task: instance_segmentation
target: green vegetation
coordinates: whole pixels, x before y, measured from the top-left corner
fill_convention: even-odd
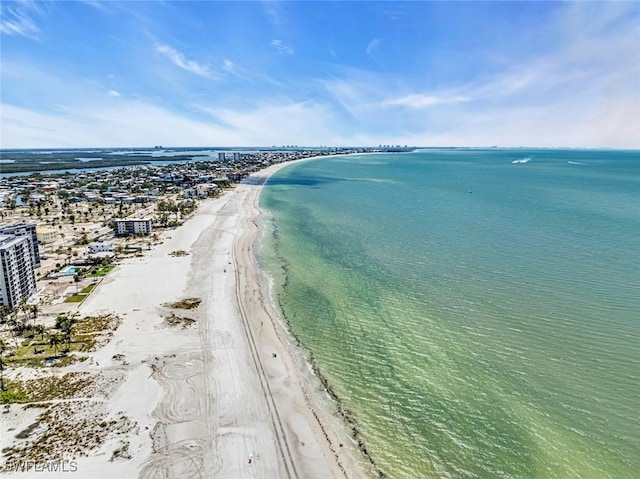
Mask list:
[[[82,403],[66,404],[62,403],[48,406],[43,412],[39,414],[35,422],[23,430],[17,433],[16,437],[23,439],[20,443],[2,450],[5,461],[9,462],[18,460],[41,462],[48,459],[70,455],[77,457],[87,455],[89,451],[99,448],[108,438],[131,432],[137,427],[136,423],[121,413],[115,418],[106,416],[102,410],[89,403]],[[121,441],[121,447],[114,451],[113,459],[121,458],[126,459],[130,458],[128,441]],[[91,417],[86,416],[90,410]]]
[[[82,289],[79,293],[70,296],[66,298],[65,302],[69,303],[78,302],[82,302],[91,291],[96,287],[97,283],[91,283],[91,284]]]
[[[55,364],[58,368],[86,358],[69,353],[82,353],[94,350],[98,341],[98,335],[117,329],[120,320],[114,316],[98,316],[81,319],[74,315],[67,315],[61,314],[56,319],[56,327],[40,330],[41,324],[33,328],[41,333],[33,333],[30,339],[25,340],[11,351],[10,355],[2,358],[3,367],[12,366],[43,367],[49,364]]]
[[[86,275],[88,277],[102,277],[109,273],[109,272],[115,268],[115,265],[107,264],[109,265],[102,265],[94,267],[89,270]]]
[[[74,397],[91,385],[93,381],[89,373],[73,372],[75,373],[68,373],[60,377],[52,375],[23,381],[12,381],[8,390],[12,392],[15,400],[10,402],[19,403],[23,403],[44,402],[56,399],[68,399]]]
[[[97,285],[97,283],[91,283],[82,290],[81,289],[81,293],[85,294],[89,294]]]
[[[66,298],[65,302],[69,303],[74,302],[81,302],[85,299],[87,295],[85,294],[79,294],[75,295],[72,295]]]
[[[62,170],[85,169],[104,167],[143,165],[155,161],[188,161],[196,157],[206,155],[196,154],[155,157],[147,154],[137,154],[133,155],[123,154],[114,154],[108,151],[100,151],[94,152],[82,151],[83,158],[91,158],[91,161],[82,161],[77,158],[79,152],[58,152],[54,155],[46,154],[36,151],[13,151],[3,153],[3,159],[14,160],[14,163],[5,163],[2,167],[3,173],[31,172],[54,170]]]
[[[27,401],[27,397],[23,390],[19,389],[19,382],[9,380],[5,379],[4,381],[6,390],[0,390],[0,404],[23,403]]]

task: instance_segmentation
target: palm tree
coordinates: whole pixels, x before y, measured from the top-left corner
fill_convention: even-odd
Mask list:
[[[0,391],[5,391],[4,376],[5,363],[4,360],[4,353],[6,349],[6,345],[3,340],[0,339]]]
[[[0,323],[4,322],[6,317],[10,315],[12,313],[12,309],[10,306],[6,305],[2,305],[0,308]]]
[[[49,345],[54,348],[54,355],[57,356],[57,346],[61,343],[61,339],[59,335],[55,333],[49,335]]]
[[[28,322],[29,318],[29,315],[30,307],[27,303],[27,298],[22,298],[19,303],[18,308],[23,314],[24,316],[23,320],[23,324],[26,326]]]
[[[23,325],[18,321],[14,314],[5,319],[5,323],[10,329],[11,334],[16,348],[20,347],[17,340],[17,336]]]
[[[40,337],[40,340],[43,340],[45,334],[47,330],[46,329],[43,325],[39,324],[40,325],[35,325],[33,328],[35,335]]]
[[[37,304],[32,304],[30,307],[31,312],[34,320],[37,318],[39,310],[39,308]]]
[[[66,316],[60,321],[59,326],[62,332],[62,339],[66,342],[68,351],[70,348],[70,343],[72,339],[74,327],[77,321],[77,315],[73,314],[75,315]]]

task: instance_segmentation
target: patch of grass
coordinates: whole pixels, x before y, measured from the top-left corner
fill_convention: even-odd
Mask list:
[[[48,366],[47,362],[55,360],[55,366],[62,367],[87,358],[68,353],[80,352],[79,353],[93,351],[99,345],[107,341],[112,333],[120,324],[120,318],[113,315],[104,315],[102,316],[91,316],[78,320],[73,329],[73,333],[68,350],[66,343],[60,345],[55,349],[50,346],[48,338],[44,335],[46,339],[27,339],[15,350],[11,351],[11,354],[5,357],[6,363],[10,366],[41,367]],[[51,329],[46,330],[51,333]]]
[[[14,367],[43,367],[47,365],[47,361],[55,361],[55,366],[62,367],[73,363],[79,360],[77,356],[67,353],[74,352],[84,352],[89,351],[94,347],[96,342],[93,336],[75,336],[69,345],[69,350],[66,349],[66,344],[58,346],[55,350],[46,343],[40,343],[36,344],[30,343],[22,346],[16,350],[12,356],[6,358],[7,364]],[[67,354],[62,354],[64,350]]]
[[[92,277],[102,277],[109,273],[109,272],[115,268],[115,265],[102,265],[104,266],[99,266],[90,270],[89,273],[85,276]]]
[[[8,462],[19,460],[40,462],[54,458],[87,456],[91,451],[96,450],[110,438],[130,433],[136,430],[138,424],[121,413],[116,417],[107,416],[103,407],[97,403],[85,403],[71,404],[56,404],[50,406],[38,416],[36,426],[23,431],[25,436],[24,440],[2,450],[4,455],[3,459]],[[127,442],[123,441],[116,457],[126,458],[129,453]]]
[[[27,402],[27,397],[25,392],[19,387],[20,383],[16,381],[12,381],[5,378],[4,382],[6,390],[4,391],[0,391],[0,404],[7,404],[22,403]]]
[[[90,316],[80,320],[75,326],[74,330],[76,334],[84,334],[101,332],[105,331],[114,330],[119,326],[120,322],[118,317],[110,315],[105,315],[101,316]]]
[[[79,294],[75,295],[72,295],[66,298],[65,302],[67,303],[76,302],[81,302],[85,299],[87,295],[85,294]]]
[[[187,256],[189,253],[183,250],[176,250],[169,253],[170,256],[177,257]]]
[[[89,294],[97,285],[97,283],[92,283],[90,284],[81,290],[81,293],[85,294]]]
[[[68,399],[80,394],[80,393],[94,382],[89,373],[85,373],[75,372],[66,374],[61,377],[53,376],[54,375],[27,380],[25,381],[12,381],[10,386],[9,391],[14,393],[14,403],[37,402],[42,402],[57,399]]]
[[[188,309],[186,310],[194,309],[198,307],[202,301],[200,298],[197,298],[187,298],[171,303],[165,304],[165,307],[179,309]]]

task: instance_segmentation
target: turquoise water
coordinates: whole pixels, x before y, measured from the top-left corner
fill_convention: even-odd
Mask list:
[[[260,259],[274,280],[279,306],[293,333],[301,340],[358,431],[358,436],[378,470],[390,478],[637,478],[640,464],[640,152],[565,150],[441,150],[409,153],[334,157],[291,165],[273,176],[263,191],[260,204],[271,214]]]
[[[72,275],[76,273],[76,268],[71,266],[67,266],[60,270],[58,274],[64,276]]]

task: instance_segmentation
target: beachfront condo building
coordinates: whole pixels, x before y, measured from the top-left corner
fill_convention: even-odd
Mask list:
[[[150,218],[141,218],[137,219],[123,219],[115,220],[115,233],[117,236],[142,235],[150,235],[152,228],[152,223]]]
[[[15,307],[23,298],[27,298],[36,292],[36,282],[33,264],[31,260],[32,253],[29,240],[26,236],[0,235],[0,306]]]
[[[28,241],[30,252],[30,259],[35,270],[41,266],[38,243],[38,237],[35,224],[22,222],[18,222],[0,226],[0,235],[8,235],[12,236],[25,237]]]

